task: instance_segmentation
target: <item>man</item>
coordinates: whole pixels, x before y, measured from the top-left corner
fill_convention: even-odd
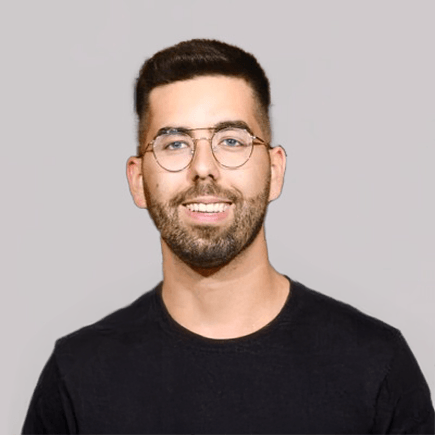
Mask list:
[[[22,432],[28,433],[434,433],[434,415],[429,389],[415,360],[399,331],[346,305],[307,288],[274,270],[268,260],[264,228],[264,220],[268,203],[280,195],[284,178],[286,158],[283,148],[270,146],[269,82],[253,55],[219,41],[191,40],[163,50],[143,64],[136,86],[136,108],[138,115],[138,155],[127,160],[127,177],[136,206],[147,209],[160,233],[163,258],[163,282],[129,306],[58,341],[38,383]]]

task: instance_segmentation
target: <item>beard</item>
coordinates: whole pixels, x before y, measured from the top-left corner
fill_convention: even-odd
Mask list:
[[[244,198],[242,193],[236,189],[231,190],[221,188],[214,182],[196,184],[185,191],[178,194],[167,203],[160,202],[153,196],[144,182],[144,189],[149,213],[162,238],[176,256],[192,268],[203,269],[209,269],[222,267],[232,261],[235,257],[252,244],[262,228],[266,214],[270,189],[270,174],[269,172],[264,188],[256,197]],[[188,225],[182,222],[179,215],[179,206],[188,200],[186,199],[210,195],[228,199],[233,205],[233,220],[230,225],[225,228],[213,224]]]

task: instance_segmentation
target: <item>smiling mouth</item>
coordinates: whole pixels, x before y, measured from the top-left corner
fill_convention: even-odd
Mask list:
[[[185,207],[192,212],[203,213],[221,213],[226,211],[230,206],[230,204],[225,202],[208,203],[204,203],[198,202],[199,203],[191,202],[193,203],[184,204]]]

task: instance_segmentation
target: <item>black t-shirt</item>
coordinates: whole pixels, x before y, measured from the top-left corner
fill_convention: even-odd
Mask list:
[[[209,339],[188,331],[171,318],[163,303],[160,284],[130,305],[89,326],[58,340],[53,353],[43,371],[34,393],[22,433],[136,434],[141,433],[262,433],[310,434],[425,433],[434,433],[434,413],[429,390],[415,359],[399,331],[344,304],[292,281],[290,295],[284,307],[275,319],[255,333],[236,339]]]

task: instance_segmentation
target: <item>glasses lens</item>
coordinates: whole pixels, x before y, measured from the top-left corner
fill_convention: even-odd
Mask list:
[[[250,157],[252,150],[252,138],[249,132],[240,128],[228,128],[216,132],[212,139],[212,147],[213,153],[217,161],[224,166],[235,168],[244,164]],[[160,166],[169,171],[179,171],[188,166],[194,153],[195,144],[193,139],[187,134],[174,131],[159,136],[154,140],[153,149],[155,157]]]
[[[243,165],[249,158],[252,150],[252,137],[247,130],[236,128],[231,128],[218,131],[213,138],[212,145],[214,154],[217,160],[223,165],[229,167],[235,167]]]
[[[153,148],[156,159],[162,167],[170,171],[177,171],[186,167],[189,163],[193,154],[194,144],[192,139],[189,135],[181,133],[169,133],[158,136],[155,140]]]

